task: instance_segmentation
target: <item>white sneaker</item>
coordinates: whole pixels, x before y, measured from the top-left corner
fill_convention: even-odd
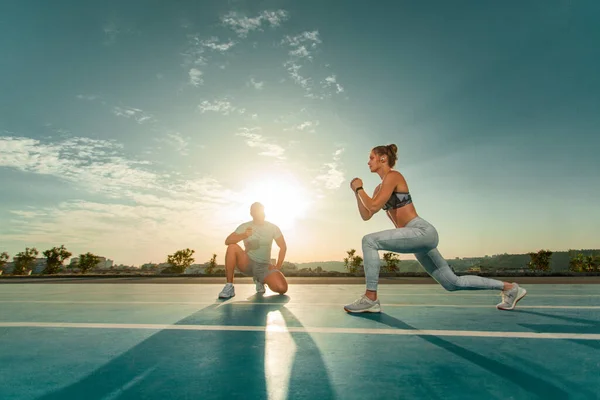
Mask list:
[[[221,292],[220,292],[218,297],[221,299],[227,299],[235,296],[235,290],[233,284],[229,283],[227,283]]]
[[[519,301],[526,296],[527,292],[524,288],[520,287],[517,283],[513,283],[513,288],[506,291],[502,291],[502,303],[497,304],[497,308],[501,310],[513,310],[518,302]]]
[[[361,313],[366,312],[381,313],[381,308],[380,304],[379,299],[374,301],[369,299],[364,293],[363,295],[352,303],[344,306],[344,311],[351,313]]]
[[[258,280],[254,279],[256,291],[257,293],[261,293],[261,294],[266,292],[264,284],[259,282]]]

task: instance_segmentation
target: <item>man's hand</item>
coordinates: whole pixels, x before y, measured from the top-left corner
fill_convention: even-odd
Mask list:
[[[251,236],[253,232],[251,227],[249,227],[242,233],[237,233],[237,230],[231,233],[225,240],[225,245],[230,245],[235,244],[241,241],[245,241]],[[248,250],[247,247],[246,250]]]
[[[359,178],[355,178],[351,181],[350,186],[351,188],[355,193],[357,188],[363,186],[363,181]]]
[[[274,264],[270,264],[269,268],[267,269],[272,270],[278,270],[281,268],[279,268],[275,265]]]

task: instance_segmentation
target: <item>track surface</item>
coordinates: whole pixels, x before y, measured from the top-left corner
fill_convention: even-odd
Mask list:
[[[203,277],[200,285],[185,277],[185,285],[172,283],[182,278],[154,278],[111,281],[78,280],[62,281],[49,279],[0,285],[0,400],[140,399],[367,399],[600,399],[600,286],[591,284],[526,284],[524,279],[518,279],[529,292],[516,310],[508,312],[494,309],[500,298],[496,291],[446,292],[438,285],[426,284],[422,279],[396,286],[382,280],[380,295],[384,312],[376,315],[348,315],[341,308],[364,291],[363,284],[334,284],[330,278],[318,285],[291,283],[289,292],[283,296],[273,294],[257,295],[253,285],[237,279],[235,297],[226,301],[216,300],[223,283],[212,284]]]

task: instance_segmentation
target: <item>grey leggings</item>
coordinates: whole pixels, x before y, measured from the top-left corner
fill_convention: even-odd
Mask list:
[[[437,249],[439,239],[437,231],[434,226],[420,217],[416,217],[408,223],[405,227],[372,233],[363,237],[362,244],[367,290],[376,291],[378,284],[381,263],[378,251],[381,250],[399,253],[412,253],[432,278],[448,291],[465,290],[503,290],[504,286],[502,281],[475,276],[456,276]]]

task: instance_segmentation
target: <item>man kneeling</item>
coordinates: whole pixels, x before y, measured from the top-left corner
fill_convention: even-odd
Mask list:
[[[236,230],[228,236],[225,242],[227,248],[225,257],[226,279],[227,283],[219,295],[222,300],[236,296],[233,284],[234,273],[236,266],[244,275],[253,276],[257,293],[265,293],[265,284],[274,292],[281,294],[287,293],[288,285],[284,275],[280,270],[287,250],[286,242],[279,228],[275,225],[265,220],[264,206],[260,203],[253,203],[250,209],[250,213],[253,219],[238,226]],[[271,265],[271,252],[273,239],[280,249],[276,265]],[[240,241],[244,242],[245,251],[238,245]]]

